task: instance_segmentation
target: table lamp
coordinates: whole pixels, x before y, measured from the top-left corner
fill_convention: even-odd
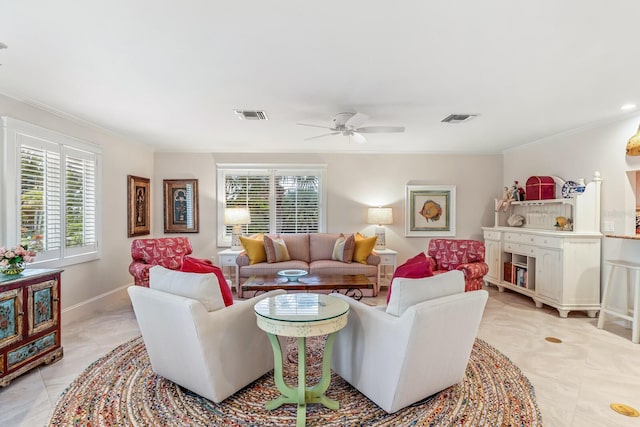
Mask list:
[[[242,235],[242,225],[250,224],[250,212],[248,208],[225,208],[224,215],[224,225],[233,225],[232,232],[231,250],[242,250],[243,248],[239,237]]]
[[[392,208],[385,208],[379,207],[375,208],[368,208],[368,224],[377,224],[375,231],[377,238],[375,249],[383,249],[386,247],[385,234],[385,229],[383,225],[393,224],[393,219]]]

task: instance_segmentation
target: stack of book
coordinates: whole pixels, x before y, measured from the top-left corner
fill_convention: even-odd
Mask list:
[[[505,281],[521,287],[528,288],[527,267],[509,262],[504,262],[504,272],[503,277]]]

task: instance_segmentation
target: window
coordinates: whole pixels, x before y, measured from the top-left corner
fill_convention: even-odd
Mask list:
[[[99,215],[97,194],[98,186],[100,150],[97,146],[20,121],[4,117],[4,142],[7,155],[5,163],[8,169],[15,168],[8,175],[16,180],[5,187],[7,212],[15,204],[15,214],[8,215],[6,227],[6,239],[9,246],[15,241],[29,244],[30,248],[37,252],[36,262],[54,261],[51,265],[62,266],[98,258]]]
[[[324,166],[240,165],[218,165],[218,198],[219,202],[218,246],[228,246],[231,241],[232,225],[226,225],[222,223],[225,207],[246,207],[250,209],[251,223],[243,226],[243,234],[266,233],[298,233],[321,232],[325,229],[324,222],[325,216],[323,204],[323,186]]]

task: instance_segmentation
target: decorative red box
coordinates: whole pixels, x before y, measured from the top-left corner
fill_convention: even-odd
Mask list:
[[[555,180],[550,176],[532,176],[527,179],[526,186],[526,200],[538,200],[555,199]]]

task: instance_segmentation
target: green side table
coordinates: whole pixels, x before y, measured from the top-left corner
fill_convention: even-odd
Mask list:
[[[336,333],[346,325],[350,306],[341,299],[328,295],[308,293],[293,293],[266,298],[258,302],[254,308],[256,313],[258,326],[267,333],[274,352],[274,379],[281,396],[265,404],[266,408],[270,410],[275,409],[286,403],[297,403],[297,427],[306,426],[306,405],[310,403],[319,403],[331,409],[339,409],[339,402],[329,398],[325,395],[331,380],[330,364],[333,344]],[[321,379],[315,386],[306,387],[306,337],[327,335],[323,358]],[[283,377],[283,357],[277,335],[297,338],[298,354],[298,383],[296,388],[286,384]]]

